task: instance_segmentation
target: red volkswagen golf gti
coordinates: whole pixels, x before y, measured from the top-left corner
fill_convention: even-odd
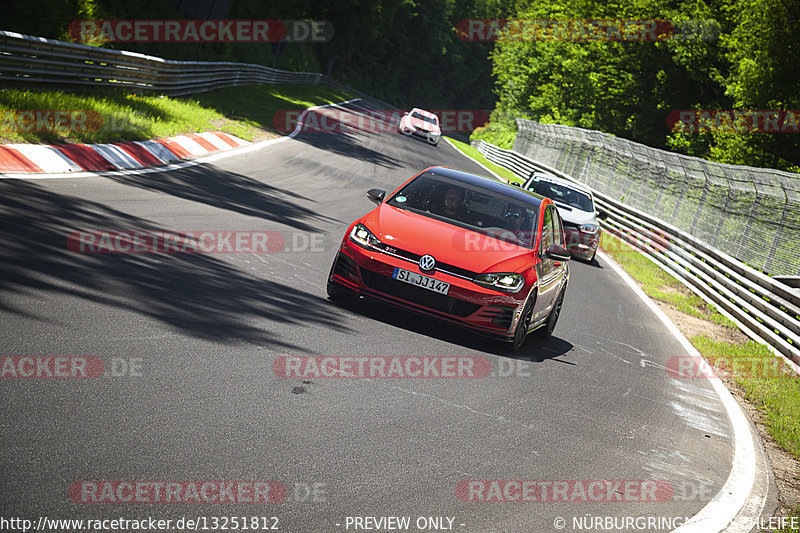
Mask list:
[[[569,277],[568,262],[570,255],[564,248],[563,226],[552,200],[493,179],[443,167],[430,167],[412,178],[387,197],[384,190],[372,189],[366,194],[378,206],[353,223],[347,230],[330,272],[327,287],[328,296],[335,301],[352,301],[361,296],[376,298],[395,305],[456,324],[507,341],[514,352],[521,348],[528,333],[535,330],[550,337],[558,319]]]

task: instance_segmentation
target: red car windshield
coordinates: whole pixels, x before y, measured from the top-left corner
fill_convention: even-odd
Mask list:
[[[428,174],[422,174],[412,181],[387,201],[389,205],[443,221],[460,227],[532,249],[535,242],[534,236],[538,210],[535,205],[524,205],[509,197],[452,180],[442,178]]]

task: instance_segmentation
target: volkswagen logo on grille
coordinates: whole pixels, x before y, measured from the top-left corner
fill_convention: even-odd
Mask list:
[[[430,271],[434,269],[436,262],[433,256],[426,254],[420,258],[419,263],[420,268],[424,271]]]

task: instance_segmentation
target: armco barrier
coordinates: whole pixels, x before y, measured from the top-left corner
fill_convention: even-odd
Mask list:
[[[800,231],[800,175],[776,170],[718,163],[646,146],[632,141],[597,131],[561,125],[545,124],[525,119],[517,119],[518,130],[513,149],[543,164],[559,169],[592,188],[647,213],[657,214],[661,220],[704,241],[714,243],[716,248],[770,275],[800,276],[800,249],[796,246]]]
[[[20,34],[0,30],[0,87],[54,89],[108,88],[134,92],[146,91],[173,96],[181,96],[223,88],[257,83],[268,84],[326,85],[347,91],[377,105],[383,109],[396,109],[396,107],[345,85],[330,77],[317,73],[293,72],[252,64],[225,62],[174,61],[132,52],[107,49]]]
[[[0,85],[7,87],[72,89],[91,87],[117,88],[132,91],[152,91],[173,96],[178,96],[221,88],[255,83],[312,85],[328,82],[322,74],[284,71],[260,65],[227,62],[174,61],[137,53],[100,48],[4,31],[0,31]]]
[[[787,286],[733,258],[710,245],[667,223],[598,192],[593,190],[598,208],[609,216],[601,222],[604,230],[617,236],[636,248],[657,265],[681,281],[702,298],[739,323],[745,333],[757,340],[765,343],[796,364],[800,364],[800,295]],[[482,141],[472,143],[488,160],[510,170],[523,180],[534,170],[542,170],[572,181],[578,181],[569,175],[533,160],[514,151],[503,149]],[[642,240],[643,234],[651,237]]]

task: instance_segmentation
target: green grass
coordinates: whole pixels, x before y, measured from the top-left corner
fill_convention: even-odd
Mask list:
[[[778,445],[790,452],[796,459],[800,461],[800,379],[784,364],[771,353],[765,346],[752,341],[742,345],[732,345],[728,343],[715,341],[701,336],[690,340],[714,368],[721,367],[734,378],[735,382],[742,387],[748,400],[762,412],[766,426]]]
[[[291,85],[251,85],[247,86],[220,89],[212,92],[198,94],[193,97],[203,107],[212,109],[230,119],[252,128],[274,130],[275,115],[280,111],[295,111],[318,105],[334,103],[352,99],[357,96],[342,90],[322,85],[305,86]]]
[[[656,300],[664,302],[686,314],[711,321],[720,325],[736,329],[736,325],[730,320],[709,306],[703,299],[689,291],[685,286],[621,240],[604,232],[601,236],[600,246],[635,279],[641,283],[643,291],[650,297]]]
[[[344,91],[325,86],[250,85],[223,89],[182,98],[125,94],[73,93],[46,91],[0,90],[0,142],[45,143],[60,143],[71,142],[94,143],[152,139],[187,133],[221,130],[250,141],[267,131],[274,131],[273,120],[278,110],[293,110],[350,99],[352,95]],[[20,120],[20,112],[36,110],[69,111],[80,113],[71,116],[77,118],[72,127],[59,128],[36,126],[31,128],[29,119]]]
[[[509,170],[495,164],[489,161],[476,149],[467,144],[448,137],[448,139],[455,147],[468,156],[478,161],[492,170],[502,177],[512,182],[520,182],[522,181]]]

